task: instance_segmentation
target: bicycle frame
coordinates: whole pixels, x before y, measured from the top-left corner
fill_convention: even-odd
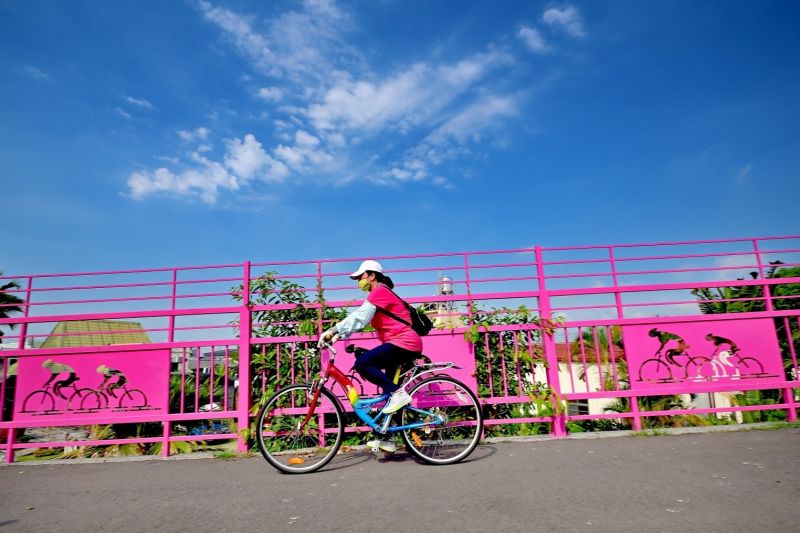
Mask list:
[[[321,389],[331,378],[342,387],[356,415],[371,429],[382,434],[392,433],[444,423],[443,418],[435,412],[417,408],[409,405],[402,408],[412,410],[424,414],[428,421],[394,426],[389,425],[395,413],[385,414],[373,406],[388,401],[390,394],[386,393],[374,397],[360,398],[356,389],[348,377],[335,364],[335,357],[337,352],[333,346],[323,343],[319,346],[326,348],[331,353],[327,365],[322,365],[323,369],[313,383],[312,388],[314,396],[310,404],[309,410],[301,427],[305,426],[314,414]],[[415,365],[412,369],[403,374],[403,386],[420,377],[427,374],[432,374],[441,370],[454,367],[453,363],[433,363],[423,366]],[[373,410],[377,411],[374,417],[370,414]]]

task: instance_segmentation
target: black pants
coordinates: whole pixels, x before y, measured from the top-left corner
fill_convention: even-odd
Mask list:
[[[357,358],[354,366],[358,373],[368,381],[382,388],[385,393],[392,393],[398,389],[399,385],[393,383],[393,377],[389,377],[382,369],[393,368],[411,361],[421,356],[420,352],[415,352],[401,348],[390,343],[384,343],[375,348],[366,352]]]

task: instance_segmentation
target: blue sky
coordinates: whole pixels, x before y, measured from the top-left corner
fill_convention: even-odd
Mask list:
[[[0,269],[12,274],[381,255],[511,248],[797,234],[800,158],[800,31],[800,4],[793,1],[556,2],[370,1],[247,2],[243,1],[31,2],[0,0],[0,169],[5,227]]]

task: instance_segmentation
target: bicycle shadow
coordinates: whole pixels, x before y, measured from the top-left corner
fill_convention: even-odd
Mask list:
[[[339,452],[323,470],[326,471],[333,471],[357,466],[373,459],[374,455],[367,447],[361,448],[359,447]]]
[[[497,453],[496,447],[486,444],[479,444],[469,456],[455,464],[466,464],[483,460],[488,458]],[[431,466],[430,464],[423,461],[409,452],[405,451],[399,451],[392,454],[383,454],[383,457],[378,457],[378,462],[415,462],[420,465]]]
[[[432,466],[408,452],[401,449],[394,453],[374,452],[366,447],[361,448],[355,448],[342,453],[341,451],[324,470],[331,471],[357,466],[369,461],[376,460],[380,463],[397,463],[414,462],[421,465]],[[497,447],[487,444],[479,444],[469,456],[456,464],[466,464],[487,459],[497,453]]]

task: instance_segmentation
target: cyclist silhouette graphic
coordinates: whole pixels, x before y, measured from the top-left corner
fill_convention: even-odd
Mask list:
[[[670,341],[677,341],[677,347],[668,349],[664,354],[666,359],[669,364],[680,367],[683,366],[674,359],[677,355],[685,354],[690,347],[683,338],[676,334],[664,331],[660,331],[656,328],[652,328],[649,332],[649,336],[658,338],[661,344],[654,354],[659,355]]]
[[[101,365],[95,370],[104,376],[104,378],[97,390],[102,390],[104,386],[108,394],[115,398],[117,397],[114,391],[124,386],[127,382],[126,376],[120,371],[110,368],[105,365]],[[110,381],[116,378],[116,381],[112,382]]]
[[[739,349],[735,342],[727,338],[715,335],[712,333],[708,333],[705,337],[706,340],[712,342],[715,347],[714,354],[720,352],[722,345],[726,345],[729,347],[723,351],[727,351],[730,355],[736,355],[739,351]]]
[[[43,387],[46,389],[49,384],[53,381],[53,385],[52,389],[53,393],[65,400],[68,398],[61,392],[62,388],[70,386],[78,380],[75,370],[71,367],[65,364],[57,363],[50,359],[48,359],[41,365],[50,371],[51,375]],[[59,380],[57,378],[67,373],[68,375]]]

